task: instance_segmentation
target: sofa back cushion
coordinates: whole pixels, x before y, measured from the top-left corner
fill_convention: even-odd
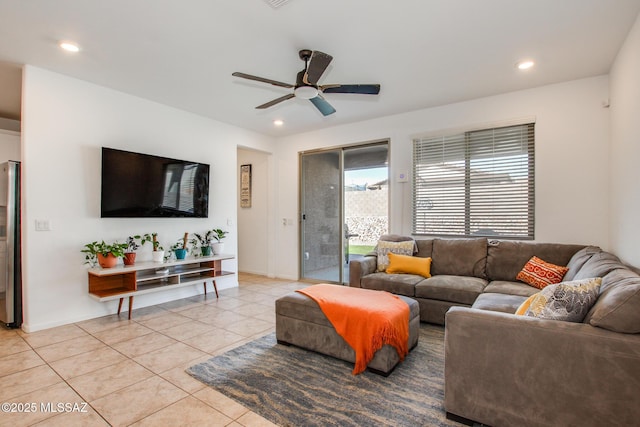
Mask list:
[[[532,257],[536,256],[550,263],[561,266],[566,266],[575,253],[584,248],[584,245],[540,243],[517,241],[495,240],[491,239],[488,243],[486,273],[489,280],[515,281],[518,274]]]
[[[433,239],[431,275],[445,275],[468,276],[482,278],[486,278],[485,265],[486,267],[487,240],[484,237],[475,239]]]
[[[435,239],[419,239],[415,241],[417,242],[418,252],[414,255],[416,256],[425,258],[430,257],[432,257],[433,245],[433,240]]]
[[[602,328],[621,333],[640,333],[640,275],[626,268],[614,269],[603,277],[600,296],[585,318],[584,322]]]
[[[618,257],[608,252],[603,251],[593,255],[590,259],[586,261],[582,267],[575,273],[574,280],[577,280],[594,277],[603,277],[612,271],[618,269],[627,269]]]
[[[570,270],[565,274],[564,281],[572,281],[577,273],[592,256],[603,251],[601,248],[596,246],[587,246],[574,254],[568,263],[567,266]]]

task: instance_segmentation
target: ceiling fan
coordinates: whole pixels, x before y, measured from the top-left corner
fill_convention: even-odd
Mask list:
[[[256,109],[265,109],[287,100],[295,97],[308,100],[325,116],[335,113],[336,110],[325,100],[322,94],[331,93],[343,93],[377,95],[380,90],[380,84],[339,84],[317,85],[318,81],[331,62],[333,57],[323,52],[304,49],[299,51],[299,58],[305,62],[305,68],[301,71],[297,73],[296,84],[285,83],[239,72],[232,73],[233,76],[266,83],[276,86],[287,88],[294,88],[293,92],[256,107]]]

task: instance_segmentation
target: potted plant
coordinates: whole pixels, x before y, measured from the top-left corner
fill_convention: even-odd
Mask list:
[[[212,247],[214,254],[218,254],[222,253],[224,247],[224,243],[221,241],[227,236],[228,232],[221,229],[215,229],[211,230],[213,234],[213,237],[216,241],[217,242],[212,244]]]
[[[203,235],[194,232],[195,239],[194,237],[190,242],[194,250],[194,256],[196,253],[196,249],[199,248],[202,256],[211,256],[211,245],[214,238],[214,234],[212,230],[209,230]]]
[[[99,242],[95,241],[91,243],[86,244],[84,248],[80,251],[85,254],[85,264],[90,264],[93,268],[98,263],[103,268],[110,268],[116,266],[118,258],[123,258],[125,250],[128,244],[115,242],[111,244],[108,244],[103,241]]]
[[[185,258],[188,251],[187,247],[188,239],[188,232],[185,232],[183,238],[176,243],[171,247],[171,251],[173,251],[176,257],[176,259],[180,260]]]
[[[147,242],[151,242],[153,247],[152,256],[152,261],[160,263],[164,262],[164,249],[159,243],[157,239],[157,233],[150,233],[152,234],[146,233],[142,238],[141,242],[143,244]]]
[[[136,257],[136,250],[140,248],[143,243],[141,239],[143,238],[139,235],[136,235],[127,237],[126,242],[127,247],[126,247],[123,259],[124,265],[134,265]]]

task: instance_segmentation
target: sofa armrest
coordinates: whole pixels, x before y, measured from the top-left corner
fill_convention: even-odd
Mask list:
[[[376,271],[377,265],[377,256],[366,255],[363,258],[355,260],[351,260],[349,264],[349,286],[354,287],[361,287],[361,278]]]
[[[607,425],[635,425],[640,417],[640,335],[618,333],[584,324],[539,319],[509,314],[453,306],[446,314],[445,339],[445,409],[449,413],[488,425],[511,425],[528,426],[561,425],[598,426]]]

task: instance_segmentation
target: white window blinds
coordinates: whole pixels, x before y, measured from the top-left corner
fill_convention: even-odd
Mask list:
[[[534,123],[520,125],[474,131],[455,135],[415,139],[413,143],[413,233],[420,235],[460,236],[494,236],[502,238],[534,239]]]

